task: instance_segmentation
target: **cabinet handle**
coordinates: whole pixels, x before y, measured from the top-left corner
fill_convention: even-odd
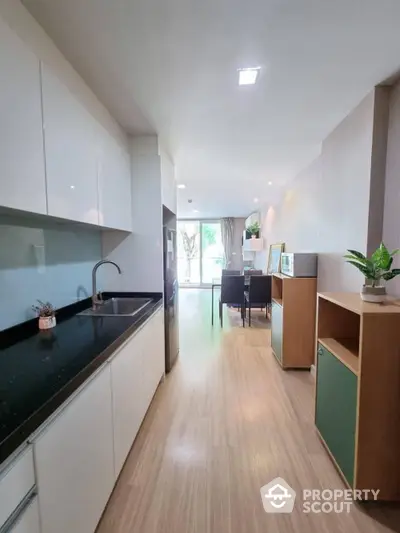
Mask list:
[[[8,519],[0,528],[0,533],[10,533],[16,524],[20,519],[24,513],[31,504],[37,495],[37,490],[35,485],[23,499]]]
[[[318,351],[318,355],[321,356],[325,353],[324,352],[322,348],[319,348]]]

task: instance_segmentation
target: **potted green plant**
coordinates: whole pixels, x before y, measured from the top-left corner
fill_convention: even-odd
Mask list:
[[[258,221],[256,221],[254,222],[248,226],[247,226],[246,230],[251,234],[251,238],[258,238],[259,236],[260,229],[260,225]]]
[[[32,308],[38,316],[39,320],[39,329],[44,330],[53,328],[56,324],[56,318],[55,316],[56,310],[51,303],[47,302],[45,303],[40,300],[36,300],[38,301],[38,305],[33,305]]]
[[[382,284],[382,280],[388,281],[400,274],[400,269],[396,268],[392,269],[393,260],[395,255],[399,253],[398,248],[390,253],[382,241],[382,243],[369,259],[363,254],[355,250],[348,250],[348,254],[344,256],[348,262],[360,270],[369,283],[364,284],[361,291],[361,298],[365,301],[373,303],[382,303],[386,298],[386,287]]]

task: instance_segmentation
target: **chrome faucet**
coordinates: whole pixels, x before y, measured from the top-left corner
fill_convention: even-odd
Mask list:
[[[92,275],[92,305],[95,310],[96,306],[100,305],[104,302],[103,301],[100,293],[100,298],[98,297],[97,288],[97,282],[96,277],[97,271],[100,266],[104,264],[111,264],[115,266],[118,270],[119,274],[121,274],[122,273],[120,268],[115,262],[108,260],[102,260],[95,264],[93,268]]]

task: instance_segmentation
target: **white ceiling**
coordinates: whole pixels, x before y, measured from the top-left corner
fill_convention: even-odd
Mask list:
[[[318,155],[321,141],[346,114],[376,85],[400,68],[400,2],[396,0],[53,0],[25,0],[24,2],[78,71],[127,131],[135,134],[156,131],[174,159],[177,171],[177,180],[186,184],[188,188],[178,192],[180,216],[246,216],[254,209],[253,197],[259,197],[261,204],[277,196],[286,182]],[[261,75],[256,86],[238,87],[237,68],[261,65]],[[193,214],[193,208],[199,209],[199,214]]]

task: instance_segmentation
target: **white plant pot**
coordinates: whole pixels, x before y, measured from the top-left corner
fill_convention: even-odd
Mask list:
[[[377,304],[383,303],[386,299],[386,287],[383,286],[373,287],[367,285],[363,285],[360,295],[363,301],[371,303],[379,303]]]
[[[256,239],[256,235],[254,234],[252,234],[251,237],[251,239]]]
[[[39,317],[39,329],[41,330],[45,330],[50,329],[56,326],[56,317],[54,316],[52,317]]]

